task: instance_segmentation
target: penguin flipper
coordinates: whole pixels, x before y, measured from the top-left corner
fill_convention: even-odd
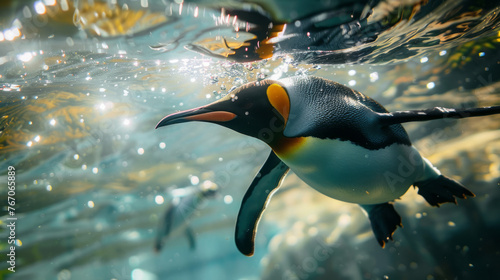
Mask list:
[[[236,245],[240,252],[248,256],[252,256],[254,252],[254,242],[258,224],[261,217],[266,207],[268,202],[273,194],[279,187],[282,180],[290,168],[284,163],[271,151],[268,158],[251,184],[244,196],[240,210],[237,219],[235,234],[235,239]]]
[[[425,199],[430,205],[439,207],[439,205],[443,203],[450,202],[457,204],[456,197],[460,198],[465,199],[469,196],[474,197],[475,195],[458,182],[452,179],[442,175],[440,175],[436,178],[427,180],[419,182],[414,183],[414,186],[418,188],[418,193],[425,198]]]
[[[193,230],[189,227],[186,227],[185,232],[189,245],[190,249],[193,250],[196,248],[196,242]]]
[[[401,217],[399,215],[395,210],[393,205],[390,203],[380,203],[382,204],[360,205],[368,214],[369,219],[371,224],[372,230],[378,242],[382,248],[385,247],[385,243],[388,239],[393,240],[392,236],[397,227],[398,226],[402,227]]]
[[[174,213],[175,208],[173,204],[169,205],[160,224],[158,228],[155,242],[155,246],[154,248],[156,252],[158,252],[162,249],[164,240],[170,233],[171,232]]]
[[[387,113],[378,113],[378,121],[383,125],[389,125],[408,122],[424,121],[447,118],[463,118],[483,116],[495,114],[500,114],[500,106],[489,106],[491,107],[486,107],[463,109],[453,109],[440,107],[436,107],[428,109],[421,110],[399,111]]]

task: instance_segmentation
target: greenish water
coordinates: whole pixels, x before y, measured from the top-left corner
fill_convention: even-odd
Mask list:
[[[213,102],[246,82],[300,75],[314,75],[337,81],[376,99],[390,111],[440,106],[453,108],[500,105],[498,1],[364,1],[320,1],[314,4],[274,2],[257,6],[234,1],[186,1],[182,4],[165,1],[120,1],[85,7],[85,2],[76,3],[43,1],[2,3],[0,58],[0,218],[0,278],[16,279],[495,279],[499,276],[495,266],[500,261],[498,188],[500,180],[500,116],[404,124],[414,145],[446,175],[460,181],[475,193],[477,197],[437,208],[430,207],[412,188],[395,204],[405,226],[395,231],[394,240],[382,250],[373,237],[368,220],[356,205],[344,203],[322,196],[291,173],[273,198],[261,222],[256,241],[256,255],[250,258],[240,255],[234,244],[234,225],[243,194],[264,161],[269,149],[265,144],[212,124],[192,123],[155,131],[156,122],[167,114]],[[178,212],[180,224],[159,253],[154,250],[157,231],[168,208],[175,200],[190,201]],[[8,272],[9,234],[8,197],[15,197],[15,273]],[[208,182],[217,186],[217,194],[200,202],[191,202],[183,187],[199,188]],[[16,195],[10,196],[7,186],[9,165],[15,168]],[[192,230],[196,245],[192,250],[184,231],[187,224]],[[265,16],[240,11],[249,7],[267,11]],[[38,2],[45,6],[45,13],[37,13]],[[95,21],[92,15],[109,12]],[[276,29],[286,20],[286,29]],[[261,60],[262,53],[273,56]],[[75,21],[76,6],[80,12]]]

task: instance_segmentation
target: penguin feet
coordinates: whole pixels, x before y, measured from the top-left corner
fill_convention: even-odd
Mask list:
[[[385,246],[385,242],[389,240],[393,240],[392,236],[398,226],[402,227],[401,217],[399,215],[395,210],[393,205],[389,203],[383,203],[381,204],[365,205],[361,205],[362,208],[365,209],[368,214],[369,219],[371,223],[372,230],[378,242],[383,249]]]
[[[417,182],[413,185],[418,188],[418,193],[425,198],[425,199],[430,205],[439,207],[439,205],[444,203],[451,202],[457,204],[456,197],[460,198],[465,199],[469,196],[474,197],[475,195],[458,182],[442,175],[438,175],[440,176],[435,179],[428,180],[421,182]]]

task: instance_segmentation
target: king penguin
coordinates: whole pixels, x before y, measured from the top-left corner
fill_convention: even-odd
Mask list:
[[[450,109],[439,107],[422,110],[389,112],[379,103],[363,94],[338,83],[321,78],[309,76],[299,76],[277,80],[264,80],[243,85],[219,100],[205,106],[179,112],[166,116],[157,124],[156,128],[191,121],[197,121],[213,123],[226,127],[242,134],[260,139],[271,147],[270,154],[244,195],[237,219],[235,233],[235,242],[241,253],[251,257],[254,252],[254,241],[259,221],[272,195],[279,187],[286,174],[290,169],[304,182],[326,196],[346,202],[359,204],[366,212],[376,239],[383,248],[398,226],[402,226],[401,219],[391,203],[402,196],[413,185],[430,205],[436,206],[448,202],[456,202],[456,197],[463,198],[475,195],[456,181],[443,175],[413,147],[409,138],[401,123],[446,118],[460,118],[480,116],[500,113],[500,106],[465,109]]]
[[[157,252],[161,251],[166,240],[177,232],[184,232],[187,238],[191,250],[195,249],[196,245],[195,239],[195,235],[189,225],[190,220],[195,213],[206,200],[215,197],[217,193],[217,185],[210,181],[204,181],[202,185],[180,188],[171,189],[168,195],[172,198],[167,207],[165,212],[160,220],[154,244],[154,250]]]

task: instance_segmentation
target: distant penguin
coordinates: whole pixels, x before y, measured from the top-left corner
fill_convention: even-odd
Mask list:
[[[168,205],[166,210],[163,216],[160,220],[154,246],[155,251],[158,252],[162,249],[166,240],[176,232],[184,233],[186,235],[189,245],[192,250],[196,248],[196,243],[193,231],[189,225],[189,221],[196,210],[198,210],[201,203],[207,199],[213,198],[217,192],[217,188],[216,184],[210,181],[206,181],[199,186],[192,186],[174,189],[170,193],[172,199]]]
[[[156,128],[173,124],[195,121],[211,122],[263,141],[273,150],[245,194],[238,216],[235,235],[236,246],[244,255],[252,256],[254,251],[254,241],[258,223],[271,196],[278,188],[289,169],[311,187],[332,198],[347,202],[359,204],[367,213],[376,239],[382,247],[392,236],[397,227],[403,225],[391,202],[400,197],[413,185],[429,204],[437,206],[442,203],[457,201],[455,197],[464,198],[475,195],[459,183],[444,176],[413,147],[407,133],[400,123],[445,118],[460,118],[480,116],[500,113],[500,106],[458,110],[438,107],[424,110],[389,112],[374,100],[341,84],[317,77],[303,76],[283,79],[277,81],[267,80],[246,84],[219,100],[208,105],[168,115],[157,124]]]

